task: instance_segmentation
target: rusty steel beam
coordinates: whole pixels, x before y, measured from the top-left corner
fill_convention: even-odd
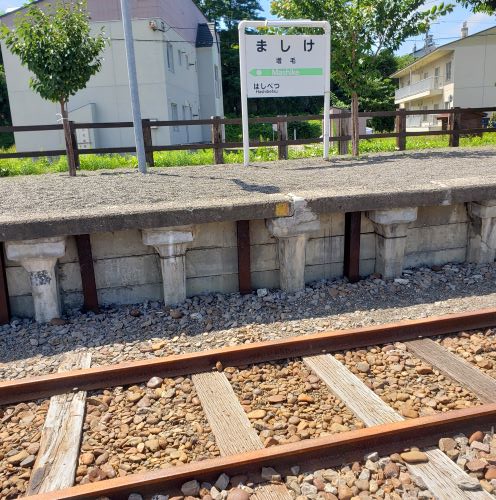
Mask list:
[[[78,254],[83,291],[84,301],[83,310],[88,311],[99,312],[99,308],[96,284],[93,261],[90,236],[88,233],[83,235],[76,235],[75,237]]]
[[[252,292],[251,279],[251,259],[250,236],[250,221],[246,220],[237,221],[237,239],[238,261],[238,272],[239,292],[242,294],[248,294]]]
[[[345,216],[344,252],[344,275],[352,283],[359,281],[360,277],[360,247],[361,225],[361,212],[347,212]]]
[[[383,453],[402,450],[407,447],[414,445],[422,447],[436,445],[439,438],[463,431],[464,433],[496,423],[496,403],[464,409],[376,426],[262,449],[225,457],[209,459],[178,466],[81,485],[66,489],[24,498],[31,500],[54,500],[85,499],[108,496],[114,499],[126,498],[132,492],[153,493],[167,488],[168,492],[189,480],[209,480],[223,473],[230,475],[257,470],[264,466],[285,467],[297,464],[322,463],[327,467],[340,464],[345,460],[362,459],[364,453],[374,450]]]
[[[4,255],[4,246],[3,242],[0,242],[0,325],[9,323],[11,318],[10,309],[9,297],[6,274],[6,269]]]
[[[30,378],[0,382],[0,400],[2,404],[33,400],[76,390],[91,390],[143,382],[154,376],[171,377],[208,371],[214,368],[217,362],[221,362],[223,366],[236,366],[331,352],[399,341],[406,341],[421,338],[491,327],[496,325],[496,307],[472,312],[461,313],[416,320],[408,320],[390,324],[337,331],[325,332],[284,339],[242,345],[206,351],[189,353],[148,360],[133,361],[112,365],[46,375]]]

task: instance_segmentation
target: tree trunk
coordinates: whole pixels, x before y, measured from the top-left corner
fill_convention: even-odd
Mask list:
[[[67,158],[69,169],[69,176],[76,176],[76,164],[73,146],[71,134],[67,109],[67,103],[65,99],[61,99],[60,101],[62,120],[65,140],[66,148]]]
[[[356,92],[353,92],[352,95],[351,107],[352,133],[352,152],[353,156],[359,156],[359,128],[358,105],[358,96]]]

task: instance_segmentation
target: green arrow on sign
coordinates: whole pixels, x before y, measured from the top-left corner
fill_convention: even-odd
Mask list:
[[[252,69],[249,73],[253,76],[275,77],[282,76],[319,76],[323,75],[323,68],[276,68],[274,69]]]

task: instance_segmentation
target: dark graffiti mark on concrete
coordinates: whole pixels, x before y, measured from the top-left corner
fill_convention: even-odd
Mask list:
[[[39,271],[30,273],[31,282],[33,286],[36,286],[47,285],[51,283],[52,279],[50,275],[47,270],[41,270],[43,271]]]

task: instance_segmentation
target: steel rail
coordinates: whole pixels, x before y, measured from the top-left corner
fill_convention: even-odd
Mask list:
[[[72,391],[100,389],[143,382],[154,376],[171,377],[208,371],[214,369],[218,361],[224,366],[238,366],[275,360],[299,357],[398,341],[404,341],[496,326],[496,307],[476,311],[452,314],[415,320],[407,320],[395,323],[337,331],[324,332],[278,340],[269,341],[198,352],[189,353],[148,360],[132,361],[111,365],[0,382],[0,405],[34,400]]]
[[[483,426],[496,424],[496,404],[488,404],[470,408],[371,427],[293,443],[276,446],[230,456],[210,459],[179,466],[76,486],[62,490],[26,497],[30,500],[67,500],[96,498],[102,496],[109,496],[113,499],[125,499],[131,492],[152,493],[168,488],[167,492],[188,480],[209,480],[224,472],[229,475],[257,470],[264,466],[285,467],[303,463],[324,463],[327,467],[339,464],[349,460],[362,459],[364,453],[374,450],[383,453],[402,450],[413,445],[424,447],[435,445],[440,437],[463,431],[479,429]]]

